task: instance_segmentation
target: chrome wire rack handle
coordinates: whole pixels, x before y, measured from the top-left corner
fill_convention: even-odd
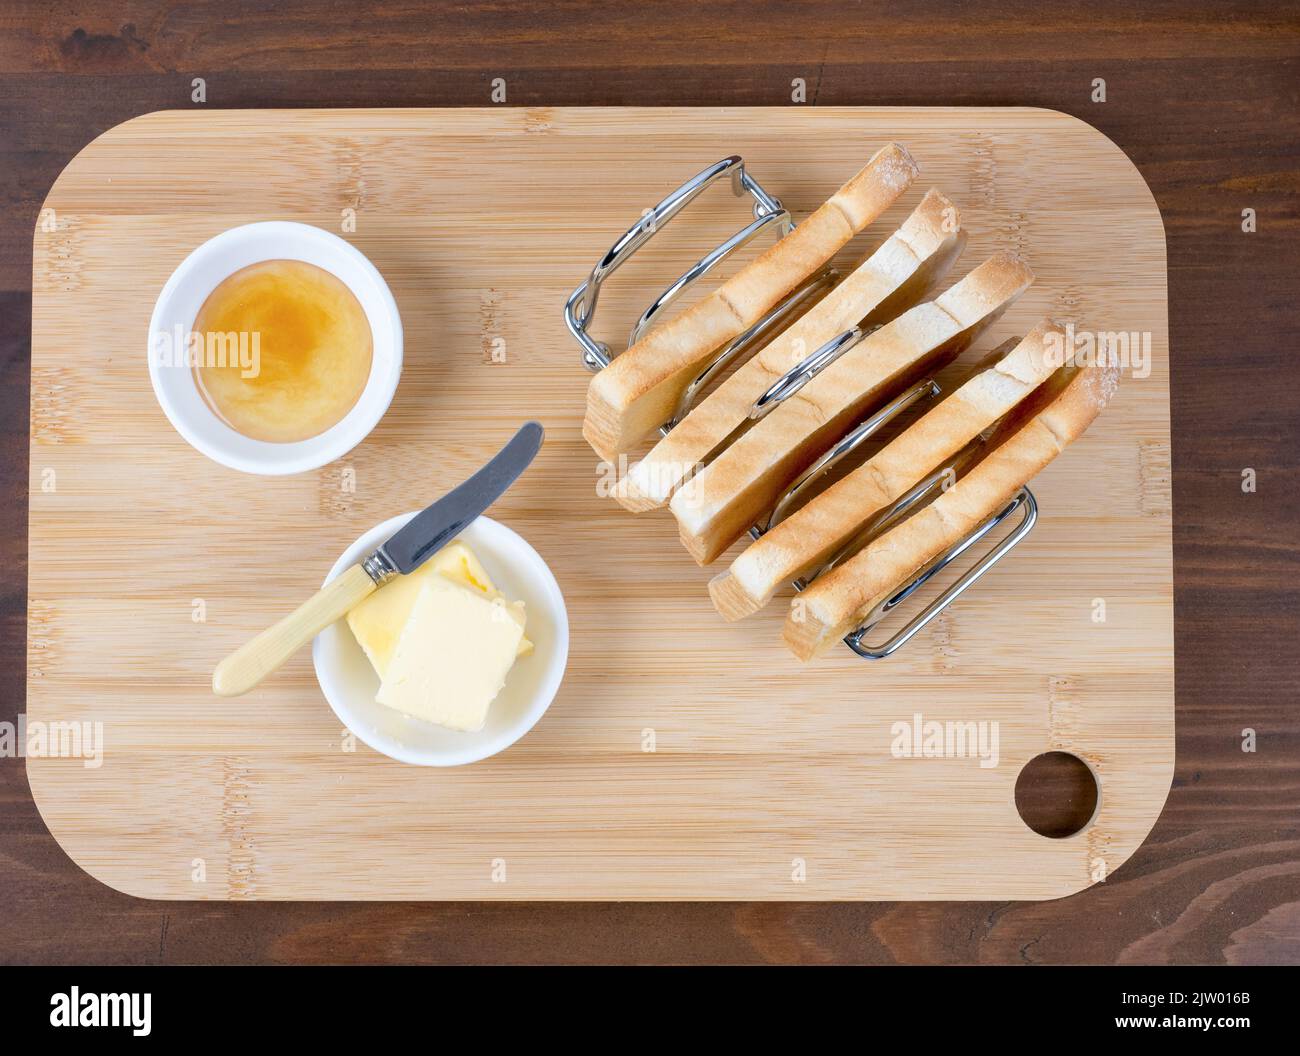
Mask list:
[[[1038,516],[1038,507],[1032,492],[1023,486],[1008,504],[964,539],[929,563],[911,583],[880,604],[859,627],[844,638],[844,643],[859,656],[871,660],[884,659],[896,651],[927,625],[981,577],[1034,527]],[[1014,513],[1018,508],[1023,510],[1021,520],[998,544],[891,638],[879,646],[870,646],[863,643],[866,634],[897,605],[904,601],[936,574]]]
[[[595,373],[612,361],[610,347],[589,334],[603,282],[708,186],[728,175],[734,196],[751,195],[754,220],[689,268],[652,301],[633,326],[626,348],[637,342],[661,312],[691,286],[770,225],[787,235],[794,227],[790,214],[747,173],[741,156],[732,155],[709,166],[668,195],[620,237],[565,302],[565,324],[583,349],[583,365]],[[941,613],[1030,532],[1037,520],[1038,506],[1028,487],[1022,487],[1005,507],[928,564],[908,583],[875,608],[843,641],[859,657],[876,661],[892,655]],[[839,277],[829,266],[809,277],[759,320],[724,347],[685,389],[670,419],[659,430],[664,436],[687,415],[702,394],[727,368],[760,347],[803,307],[833,286]],[[766,518],[749,530],[755,540],[789,516],[805,492],[887,424],[920,401],[940,395],[940,385],[930,379],[915,384],[855,426],[786,488]],[[983,441],[977,439],[872,519],[817,570],[792,583],[797,592],[898,523],[952,479]],[[1022,519],[966,572],[882,645],[864,645],[865,636],[891,612],[1019,509]],[[751,405],[748,422],[759,420],[875,331],[860,325],[840,333],[791,368]],[[724,447],[744,431],[744,422],[719,447]]]
[[[787,212],[782,211],[763,215],[706,255],[669,285],[644,311],[633,328],[628,340],[628,348],[640,339],[654,318],[658,314],[694,283],[705,276],[734,252],[744,246],[766,227],[773,223],[780,223],[784,234],[792,228]]]
[[[733,155],[716,162],[687,181],[647,212],[621,236],[595,266],[588,277],[570,296],[565,307],[566,326],[583,347],[585,367],[594,372],[606,367],[612,359],[608,345],[589,336],[588,328],[593,320],[602,283],[706,188],[725,175],[730,177],[733,194],[738,197],[748,193],[754,200],[753,209],[754,221],[708,254],[667,287],[646,310],[633,328],[628,347],[640,338],[656,314],[691,285],[768,226],[777,224],[783,237],[793,228],[792,219],[779,200],[769,195],[746,171],[741,157]]]

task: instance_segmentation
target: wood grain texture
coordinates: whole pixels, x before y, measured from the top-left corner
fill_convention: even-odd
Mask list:
[[[246,693],[276,671],[325,627],[343,617],[375,590],[375,583],[359,564],[345,570],[334,580],[287,615],[236,649],[215,667],[211,686],[221,696],[232,696]]]
[[[3,32],[0,187],[11,207],[0,214],[0,386],[5,577],[0,607],[0,720],[23,711],[31,236],[40,203],[65,163],[96,134],[146,111],[188,104],[191,77],[204,73],[215,88],[209,106],[482,105],[492,76],[509,77],[511,105],[784,103],[794,76],[806,77],[813,104],[1040,104],[1073,113],[1102,129],[1134,159],[1158,198],[1169,239],[1174,453],[1150,451],[1142,464],[1174,494],[1179,726],[1175,788],[1152,838],[1105,884],[1053,903],[658,905],[164,904],[131,900],[89,879],[57,848],[34,809],[19,760],[0,760],[0,872],[11,894],[4,960],[62,962],[311,961],[907,962],[1272,962],[1300,960],[1293,908],[1300,903],[1300,782],[1295,781],[1300,725],[1292,704],[1300,666],[1292,646],[1300,626],[1294,527],[1300,511],[1294,455],[1300,435],[1293,298],[1300,160],[1295,70],[1300,34],[1289,8],[1172,2],[1139,13],[1129,4],[1053,5],[993,2],[974,14],[959,5],[936,5],[913,14],[761,3],[740,11],[689,4],[667,10],[657,33],[629,18],[598,18],[581,6],[502,12],[493,5],[457,5],[434,17],[380,4],[363,34],[330,4],[288,18],[212,4],[12,5]],[[1256,207],[1263,222],[1256,236],[1240,234],[1240,209]],[[1266,486],[1244,496],[1239,473],[1253,466]],[[1243,756],[1240,731],[1258,729],[1263,750]],[[1106,105],[1088,100],[1092,78],[1108,80]]]
[[[29,600],[47,648],[29,667],[28,712],[32,721],[103,723],[103,763],[31,758],[27,771],[43,817],[76,862],[117,889],[158,898],[853,899],[1064,896],[1105,877],[1135,851],[1161,810],[1173,771],[1172,583],[1169,497],[1140,472],[1142,450],[1169,444],[1164,234],[1148,190],[1126,157],[1093,129],[1065,115],[1034,109],[429,110],[158,113],[106,133],[64,170],[45,203],[58,228],[37,236],[34,259],[32,469]],[[586,373],[558,312],[568,293],[633,217],[693,172],[734,151],[796,217],[805,217],[891,135],[905,142],[926,176],[846,252],[858,259],[895,230],[930,185],[953,189],[969,241],[955,275],[1010,247],[1029,256],[1039,280],[963,359],[971,362],[1048,314],[1067,313],[1079,328],[1149,334],[1150,361],[1128,379],[1097,429],[1035,481],[1044,522],[1009,562],[889,663],[868,665],[846,652],[802,668],[779,643],[780,604],[739,627],[719,620],[666,515],[632,518],[599,491],[601,472],[580,437]],[[344,748],[303,653],[247,697],[214,700],[206,677],[218,659],[312,591],[337,554],[375,523],[451,488],[489,458],[518,422],[534,416],[549,432],[538,462],[492,509],[548,559],[566,595],[573,646],[564,685],[543,721],[515,748],[479,765],[430,771]],[[403,316],[406,350],[402,386],[384,422],[338,465],[285,480],[239,475],[197,456],[171,429],[139,371],[154,293],[190,249],[228,227],[274,217],[337,227],[341,210],[355,211],[355,242],[386,276]],[[606,288],[597,332],[620,328],[704,248],[746,221],[726,192],[703,202]],[[1074,839],[1050,839],[1031,832],[1014,811],[1015,778],[1030,758],[1069,750],[1092,765],[1102,789],[1097,819]],[[988,757],[894,758],[895,725],[914,718],[997,729]],[[1126,233],[1122,257],[1086,236],[1104,228]],[[503,360],[483,359],[483,341],[502,341]],[[149,589],[130,571],[143,560]]]

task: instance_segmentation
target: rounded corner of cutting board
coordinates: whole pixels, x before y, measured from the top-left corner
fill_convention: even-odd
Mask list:
[[[152,879],[148,874],[136,872],[106,874],[100,871],[98,863],[92,864],[78,853],[77,840],[66,831],[60,835],[57,812],[49,812],[42,805],[42,790],[45,777],[37,777],[49,772],[60,761],[28,757],[26,764],[28,783],[34,805],[50,836],[71,862],[93,880],[119,893],[132,898],[151,901],[178,900],[178,896],[170,894],[161,888],[147,891]],[[124,885],[123,876],[127,877],[131,886]]]
[[[1159,777],[1146,782],[1149,799],[1143,802],[1147,809],[1136,816],[1131,805],[1140,801],[1136,794],[1125,798],[1130,805],[1126,810],[1127,830],[1124,835],[1124,846],[1119,852],[1107,854],[1095,849],[1092,843],[1099,837],[1108,842],[1107,830],[1100,825],[1104,809],[1100,804],[1094,818],[1078,832],[1063,838],[1043,837],[1043,842],[1054,847],[1071,848],[1081,846],[1085,848],[1083,877],[1078,881],[1063,876],[1058,886],[1039,892],[1008,895],[1007,901],[1049,902],[1071,897],[1107,882],[1134,857],[1145,844],[1158,822],[1167,803],[1175,772],[1174,759],[1171,753],[1165,760]],[[1099,878],[1092,873],[1099,857],[1104,865],[1104,874]],[[1171,719],[1170,742],[1172,748],[1172,723]],[[1170,708],[1172,713],[1173,701],[1171,697]]]
[[[134,116],[120,122],[101,132],[80,148],[63,167],[53,181],[37,213],[38,220],[56,196],[64,179],[75,171],[85,160],[96,152],[106,143],[121,136],[125,130],[154,123],[159,120],[176,115],[191,116],[190,112],[173,108],[157,110]]]
[[[1172,685],[1170,689],[1168,730],[1167,741],[1170,750],[1164,759],[1159,782],[1153,785],[1153,792],[1158,788],[1158,794],[1153,799],[1149,813],[1139,819],[1133,833],[1132,846],[1114,863],[1109,866],[1107,876],[1126,865],[1147,842],[1163,814],[1172,790],[1175,773],[1175,699]]]
[[[1161,211],[1153,193],[1141,171],[1128,153],[1105,132],[1090,122],[1074,114],[1048,107],[1024,107],[1026,111],[1047,115],[1053,120],[1066,125],[1075,126],[1097,140],[1129,170],[1128,174],[1134,183],[1139,186],[1159,224],[1162,254],[1167,257],[1167,235]]]

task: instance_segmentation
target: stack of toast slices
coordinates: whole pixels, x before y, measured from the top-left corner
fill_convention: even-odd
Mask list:
[[[965,352],[1034,281],[1033,272],[1012,252],[997,252],[935,296],[966,241],[958,207],[937,189],[930,189],[896,232],[800,317],[728,376],[628,470],[611,491],[615,500],[633,513],[668,507],[676,519],[683,545],[701,566],[710,564],[767,517],[793,483],[858,422]],[[783,584],[799,579],[809,584],[791,603],[783,638],[798,658],[810,660],[854,630],[933,561],[1006,506],[1021,487],[1089,426],[1115,390],[1118,372],[1112,363],[1069,364],[1063,325],[1045,319],[1023,338],[1006,342],[979,361],[955,389],[896,436],[753,541],[708,586],[714,605],[726,620],[742,619],[764,607]],[[905,148],[889,143],[805,222],[674,320],[657,326],[592,378],[583,433],[599,456],[615,463],[671,417],[685,389],[726,345],[783,300],[906,193],[921,171]],[[777,381],[828,343],[854,329],[866,333],[821,371],[760,415],[758,407]],[[900,520],[889,512],[941,468],[943,483]]]

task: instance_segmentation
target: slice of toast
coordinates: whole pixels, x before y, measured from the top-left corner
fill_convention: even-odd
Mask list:
[[[708,585],[715,607],[728,620],[737,620],[762,608],[782,584],[815,571],[855,538],[867,523],[898,500],[1021,402],[1060,365],[1055,338],[1064,341],[1062,327],[1045,320],[988,368],[978,372],[876,454],[763,535],[733,561],[728,571],[716,576]]]
[[[920,171],[907,150],[892,142],[876,153],[864,168],[787,236],[679,316],[655,328],[594,376],[589,386],[583,435],[600,457],[612,463],[669,418],[687,385],[696,377],[716,350],[751,326],[799,284],[823,267],[849,240],[886,210],[909,186]]]
[[[989,454],[932,503],[876,539],[843,564],[820,576],[794,600],[782,634],[788,646],[801,660],[809,660],[825,651],[866,620],[877,606],[911,581],[928,563],[961,540],[1010,501],[1014,494],[1089,426],[1115,391],[1119,368],[1111,362],[1081,368],[1063,367],[1006,418],[994,434]]]
[[[972,343],[1033,281],[1033,273],[1017,255],[1004,251],[986,260],[934,301],[917,306],[868,336],[742,435],[702,471],[677,490],[670,504],[684,546],[701,566],[710,563],[774,505],[781,491],[822,452],[846,433],[863,414],[918,378],[942,368]]]
[[[867,326],[892,319],[927,296],[933,284],[942,278],[961,249],[964,238],[957,209],[943,194],[932,188],[900,228],[863,263],[794,324],[747,361],[684,418],[645,457],[633,466],[612,492],[619,503],[635,513],[665,506],[675,489],[694,472],[747,420],[751,407],[783,374],[831,339],[859,324]]]

